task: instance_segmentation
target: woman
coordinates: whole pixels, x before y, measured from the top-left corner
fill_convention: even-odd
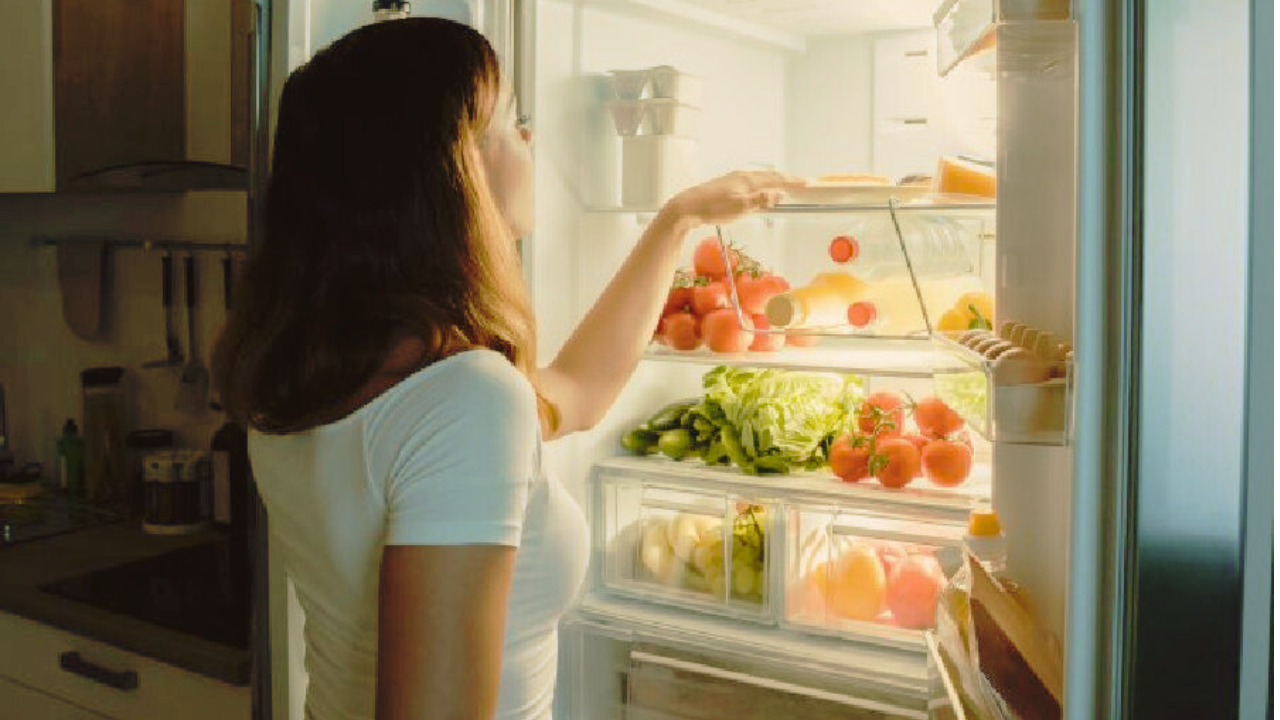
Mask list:
[[[518,118],[511,91],[501,82],[494,52],[478,33],[446,20],[411,19],[361,27],[321,52],[288,79],[281,98],[263,244],[246,269],[245,282],[216,353],[215,366],[230,413],[250,427],[251,462],[285,565],[306,614],[307,715],[312,719],[549,718],[555,672],[557,619],[574,598],[587,564],[588,534],[580,508],[539,463],[541,441],[593,426],[615,400],[649,340],[688,230],[774,204],[793,180],[774,173],[734,174],[682,192],[663,207],[602,295],[549,367],[535,368],[535,325],[519,268],[515,238],[531,229],[532,212],[531,134]]]

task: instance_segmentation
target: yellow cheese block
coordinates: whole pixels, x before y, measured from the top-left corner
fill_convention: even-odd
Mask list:
[[[957,194],[996,198],[996,177],[994,169],[950,157],[939,158],[936,182],[938,193]]]

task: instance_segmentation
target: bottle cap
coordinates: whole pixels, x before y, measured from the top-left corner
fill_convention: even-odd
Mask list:
[[[987,537],[1000,535],[1002,529],[995,509],[983,508],[970,511],[968,527],[968,534],[974,536]]]
[[[799,301],[789,293],[783,293],[770,298],[767,302],[765,309],[765,314],[772,327],[787,327],[797,323],[803,314],[803,309]]]

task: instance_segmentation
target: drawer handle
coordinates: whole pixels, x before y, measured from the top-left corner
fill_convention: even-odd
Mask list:
[[[927,50],[913,50],[911,51],[905,51],[904,54],[905,57],[922,57],[927,56]]]
[[[138,673],[132,670],[120,671],[113,671],[86,660],[76,651],[67,651],[60,654],[59,659],[60,667],[68,672],[123,691],[132,691],[138,687]]]
[[[903,120],[903,123],[907,125],[924,125],[928,123],[927,118],[918,118],[907,118]]]

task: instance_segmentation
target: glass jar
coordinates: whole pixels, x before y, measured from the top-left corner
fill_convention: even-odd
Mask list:
[[[81,372],[84,422],[86,501],[95,506],[123,508],[128,504],[129,470],[126,443],[126,414],[125,367],[102,367],[87,369]]]
[[[152,453],[175,448],[177,444],[175,431],[165,429],[143,429],[129,432],[125,441],[128,448],[130,474],[129,479],[129,515],[133,518],[143,517],[145,511],[144,486],[146,471],[146,457]]]

